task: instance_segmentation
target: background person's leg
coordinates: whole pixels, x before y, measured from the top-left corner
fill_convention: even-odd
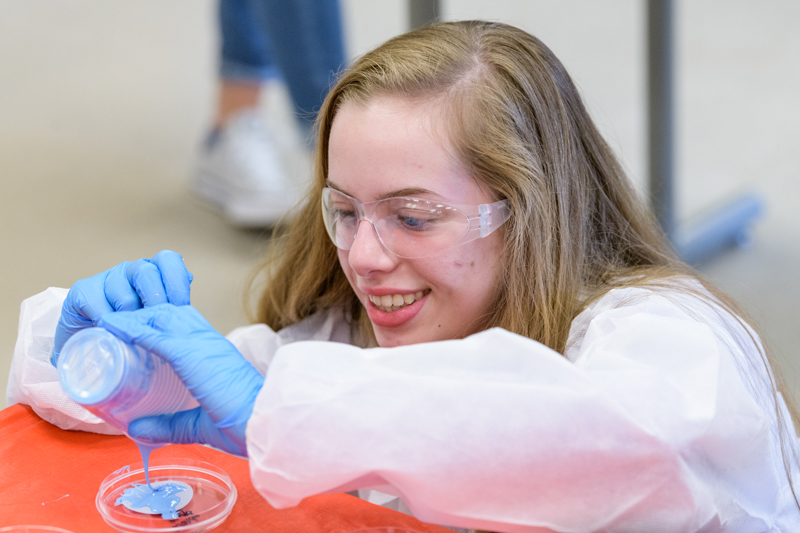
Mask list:
[[[244,109],[254,109],[258,107],[263,83],[269,79],[280,77],[280,72],[273,62],[269,42],[256,15],[253,0],[219,0],[219,21],[221,37],[220,84],[215,122],[215,127],[222,127],[230,116]]]
[[[287,85],[300,120],[305,132],[309,131],[325,96],[335,80],[335,76],[345,65],[345,59],[340,8],[338,0],[264,0],[253,4],[269,42],[269,49]]]
[[[265,35],[257,17],[257,2],[249,0],[221,0],[219,4],[219,19],[222,40],[218,97],[213,126],[202,148],[191,186],[199,197],[220,210],[230,222],[237,226],[260,227],[272,225],[297,202],[297,191],[289,182],[283,169],[275,142],[260,112],[259,106],[265,81],[281,75],[273,63],[269,40]]]
[[[268,38],[264,33],[260,21],[257,17],[259,2],[254,0],[219,0],[219,25],[221,36],[221,49],[220,78],[227,80],[251,82],[260,84],[268,78],[278,76],[279,72],[273,62]]]

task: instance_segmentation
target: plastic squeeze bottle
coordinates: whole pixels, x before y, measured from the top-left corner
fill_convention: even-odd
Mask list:
[[[59,356],[57,366],[60,385],[69,397],[111,425],[127,434],[129,423],[139,417],[173,413],[193,408],[198,405],[167,362],[155,355],[139,347],[127,344],[103,328],[95,327],[79,331],[66,342]]]

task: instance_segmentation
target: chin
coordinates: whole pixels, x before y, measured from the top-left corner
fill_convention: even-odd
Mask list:
[[[375,331],[375,335],[378,345],[383,348],[403,346],[419,343],[421,341],[416,341],[407,335],[385,334]]]
[[[448,337],[441,335],[433,335],[429,332],[423,331],[415,331],[402,333],[389,331],[383,328],[379,328],[373,325],[373,330],[379,346],[385,348],[396,347],[445,340],[449,340],[456,337]]]

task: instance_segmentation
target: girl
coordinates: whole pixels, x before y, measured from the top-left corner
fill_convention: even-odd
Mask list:
[[[250,458],[253,484],[273,506],[289,506],[320,492],[357,490],[372,501],[407,508],[423,520],[451,526],[509,531],[797,531],[800,519],[793,481],[797,468],[793,408],[756,335],[734,304],[692,273],[675,256],[590,119],[564,67],[540,41],[521,30],[501,24],[473,21],[435,25],[397,37],[359,59],[331,90],[320,113],[316,176],[301,211],[274,243],[263,271],[269,280],[258,305],[258,324],[234,331],[226,341],[188,304],[190,276],[178,254],[164,251],[152,259],[126,263],[72,286],[54,329],[63,290],[34,297],[23,306],[23,338],[12,368],[9,402],[23,401],[62,427],[108,431],[106,426],[64,399],[37,393],[24,376],[37,367],[40,389],[57,378],[47,360],[76,329],[98,324],[168,360],[201,405],[193,411],[134,421],[127,433],[154,442],[203,442]]]

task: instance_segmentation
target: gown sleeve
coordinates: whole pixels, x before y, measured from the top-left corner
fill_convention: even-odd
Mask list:
[[[108,424],[69,398],[60,387],[57,371],[50,361],[53,347],[55,330],[68,289],[50,288],[22,302],[18,333],[6,393],[7,406],[19,403],[30,405],[41,418],[63,429],[85,431],[104,434],[122,434],[119,430]],[[342,311],[332,310],[312,317],[293,326],[276,333],[264,324],[259,324],[238,328],[227,335],[236,348],[264,375],[275,352],[282,345],[299,340],[317,339],[347,342],[351,333]]]
[[[55,330],[68,289],[48,288],[47,290],[23,301],[21,305],[18,334],[11,365],[6,393],[6,401],[8,405],[19,403],[29,405],[43,419],[63,429],[87,431],[104,434],[121,434],[121,432],[91,413],[69,398],[60,387],[57,372],[51,361]]]
[[[366,349],[326,342],[298,342],[278,349],[246,430],[253,485],[273,506],[286,508],[316,493],[371,488],[402,497],[418,519],[443,525],[505,531],[726,531],[795,531],[800,524],[783,466],[774,413],[754,396],[759,380],[746,387],[736,360],[756,355],[738,353],[729,336],[661,296],[642,291],[630,303],[604,307],[583,317],[579,337],[573,339],[569,359],[537,342],[496,328],[462,339],[386,349]]]

